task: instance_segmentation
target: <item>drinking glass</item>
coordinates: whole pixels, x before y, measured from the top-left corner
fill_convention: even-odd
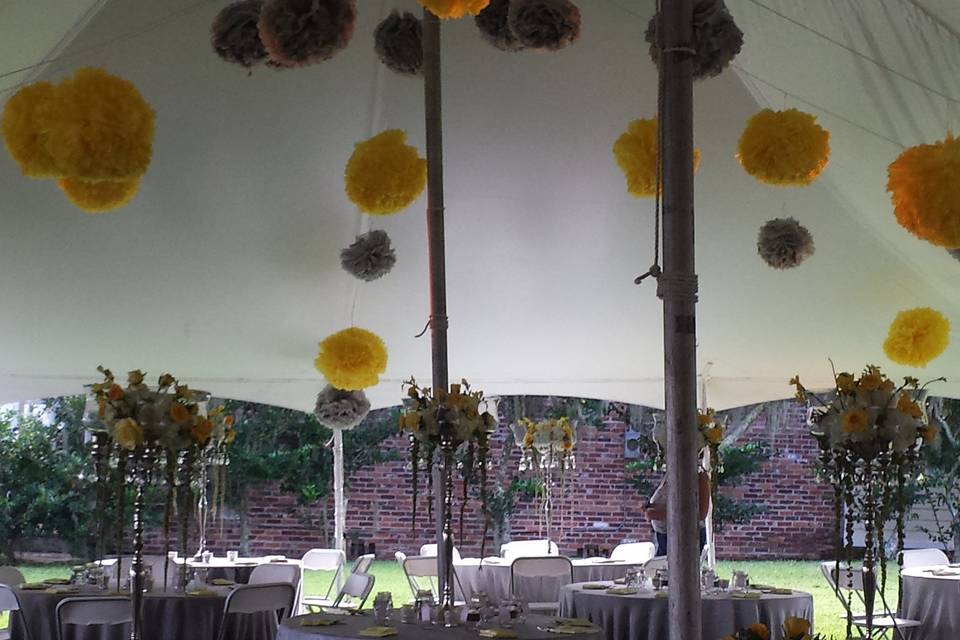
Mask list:
[[[213,557],[213,553],[210,551],[204,551],[201,555],[201,559],[204,564],[210,564],[211,561]]]
[[[226,553],[227,560],[231,563],[236,563],[239,557],[239,552],[236,550],[228,550]]]

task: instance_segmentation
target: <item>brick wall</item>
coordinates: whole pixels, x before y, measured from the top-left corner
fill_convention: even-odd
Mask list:
[[[833,525],[830,490],[814,481],[813,469],[817,446],[807,433],[804,409],[783,403],[757,416],[736,438],[740,443],[763,440],[771,445],[775,456],[743,485],[731,490],[737,495],[766,503],[769,511],[746,525],[728,527],[716,538],[720,558],[820,558],[830,553]],[[648,540],[652,534],[640,506],[646,501],[628,482],[624,467],[624,423],[609,419],[600,426],[580,427],[576,452],[577,470],[566,477],[564,508],[555,520],[559,524],[553,536],[564,553],[575,554],[587,544],[608,549],[625,539]],[[367,543],[373,543],[378,557],[391,558],[396,550],[414,554],[421,544],[435,541],[435,531],[427,516],[426,481],[422,478],[416,531],[411,526],[411,474],[405,459],[406,442],[397,437],[385,444],[401,451],[402,460],[365,468],[349,479],[347,530]],[[274,487],[263,487],[250,494],[248,511],[249,545],[252,553],[299,555],[309,548],[326,546],[324,530],[332,531],[332,504],[300,508],[293,497]],[[491,442],[492,479],[502,482],[517,474],[520,455],[507,429],[502,426]],[[537,506],[532,499],[519,499],[510,525],[513,539],[541,536]],[[218,554],[240,547],[240,528],[237,514],[231,514],[222,522],[213,522],[209,533],[210,545]],[[457,544],[465,555],[478,556],[483,525],[477,500],[469,500],[464,513],[464,539]],[[486,554],[495,553],[491,531],[486,538]],[[153,531],[149,545],[155,551],[160,543],[159,536]],[[454,519],[455,531],[459,530],[459,506]]]

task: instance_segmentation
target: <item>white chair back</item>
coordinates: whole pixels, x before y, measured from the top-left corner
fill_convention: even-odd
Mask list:
[[[538,612],[557,613],[559,609],[560,591],[562,587],[573,582],[573,567],[569,558],[556,556],[516,558],[511,565],[511,593],[522,600],[529,602],[531,611]]]
[[[295,600],[295,588],[292,584],[285,582],[268,584],[242,585],[235,587],[227,597],[224,607],[218,634],[218,640],[225,640],[227,631],[229,614],[248,614],[264,612],[280,612],[280,620],[290,616]]]
[[[517,541],[508,542],[501,545],[500,552],[501,556],[509,561],[520,557],[530,557],[559,556],[559,550],[556,543],[545,539],[539,540]]]
[[[635,542],[633,543],[623,543],[616,546],[612,551],[610,555],[610,559],[639,564],[643,564],[655,556],[655,545],[651,542]]]
[[[656,556],[651,558],[643,564],[644,571],[648,576],[652,576],[655,571],[659,569],[668,570],[668,561],[667,556]]]
[[[16,567],[0,566],[0,585],[17,586],[25,582],[24,576],[22,574]]]
[[[57,604],[56,609],[57,630],[58,638],[63,638],[67,636],[66,625],[78,625],[82,626],[99,625],[108,626],[133,624],[132,608],[129,599],[122,597],[74,597],[64,599]]]
[[[375,554],[365,554],[356,558],[350,572],[356,574],[367,574],[375,559]]]
[[[421,546],[419,556],[424,557],[436,557],[438,554],[437,550],[439,546],[435,543],[430,544],[425,544]],[[455,545],[453,548],[453,560],[456,564],[462,560],[461,554]]]
[[[833,591],[835,592],[839,589],[862,592],[864,587],[863,582],[862,570],[858,568],[854,568],[848,573],[846,563],[839,563],[839,580],[837,577],[837,563],[834,561],[825,561],[820,563],[821,572]]]
[[[296,588],[300,581],[300,577],[301,571],[299,566],[292,564],[271,564],[258,565],[252,571],[248,583],[249,585],[284,583],[291,584]]]
[[[402,564],[403,570],[413,595],[416,596],[418,590],[425,589],[429,589],[436,597],[438,593],[437,579],[439,574],[438,567],[438,561],[436,556],[414,556],[405,558]]]
[[[343,570],[346,560],[345,554],[342,550],[330,549],[311,549],[302,557],[301,564],[302,571],[333,571],[334,575],[328,585],[323,599],[329,599],[332,593],[337,592],[341,589],[343,581]]]
[[[933,548],[925,548],[927,549],[906,550],[901,552],[902,565],[904,569],[920,566],[936,566],[949,564],[949,559],[944,552],[939,549]]]
[[[345,599],[349,598],[351,606],[358,609],[363,607],[373,588],[375,581],[375,577],[371,575],[363,573],[354,573],[349,576],[334,603],[335,607],[343,606]]]

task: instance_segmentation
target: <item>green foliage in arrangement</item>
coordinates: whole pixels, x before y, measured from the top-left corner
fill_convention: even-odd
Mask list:
[[[922,447],[924,469],[909,488],[913,506],[929,506],[933,516],[933,526],[919,524],[918,528],[929,536],[932,542],[939,544],[945,549],[953,548],[953,561],[960,561],[960,401],[944,399],[938,411],[933,414],[940,429],[940,436],[934,446]]]

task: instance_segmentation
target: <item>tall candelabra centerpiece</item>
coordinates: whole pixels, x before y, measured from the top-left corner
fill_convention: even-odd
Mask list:
[[[454,471],[459,469],[464,483],[463,498],[466,502],[470,483],[478,484],[480,498],[485,514],[489,443],[489,436],[496,423],[496,417],[486,409],[486,401],[482,391],[472,389],[466,380],[450,385],[449,391],[420,386],[412,378],[404,384],[406,395],[399,421],[401,432],[409,435],[413,490],[412,523],[416,531],[417,501],[421,468],[430,474],[435,464],[439,465],[443,506],[441,527],[443,543],[439,552],[443,557],[442,567],[445,574],[443,591],[440,595],[440,621],[449,627],[454,624],[453,540],[452,515],[454,504]],[[428,500],[430,512],[432,518],[432,500]],[[432,495],[432,474],[429,483]]]
[[[876,598],[879,594],[885,610],[897,610],[885,603],[887,525],[893,522],[896,551],[903,550],[905,521],[908,509],[905,489],[908,479],[917,473],[919,448],[936,440],[939,431],[936,426],[928,422],[924,404],[926,393],[916,378],[906,377],[899,387],[876,366],[868,366],[859,377],[848,372],[834,373],[834,386],[827,395],[819,396],[807,390],[796,376],[792,380],[798,401],[810,406],[809,414],[812,433],[819,445],[822,477],[833,486],[836,521],[835,581],[837,585],[853,584],[854,533],[858,523],[864,530],[862,573],[867,633],[872,638],[877,631],[873,626]],[[848,612],[847,631],[849,636],[853,622]]]
[[[232,416],[225,416],[221,407],[208,412],[209,394],[181,384],[170,374],[161,374],[155,387],[147,386],[143,371],[135,370],[128,373],[126,386],[121,386],[109,369],[97,367],[104,379],[88,387],[85,415],[86,425],[92,436],[94,460],[98,487],[98,516],[103,517],[103,505],[112,497],[118,513],[117,553],[121,554],[124,541],[124,508],[128,487],[133,489],[133,557],[130,587],[133,612],[132,640],[140,640],[142,633],[140,615],[146,575],[143,562],[143,542],[145,507],[145,492],[148,485],[167,481],[168,493],[165,526],[169,524],[172,507],[176,504],[179,525],[180,551],[185,552],[193,500],[192,488],[197,482],[200,461],[206,456],[224,456],[233,437]],[[180,586],[186,582],[186,566],[181,564]],[[117,561],[118,588],[122,563]],[[104,542],[100,539],[98,553],[102,557]]]

